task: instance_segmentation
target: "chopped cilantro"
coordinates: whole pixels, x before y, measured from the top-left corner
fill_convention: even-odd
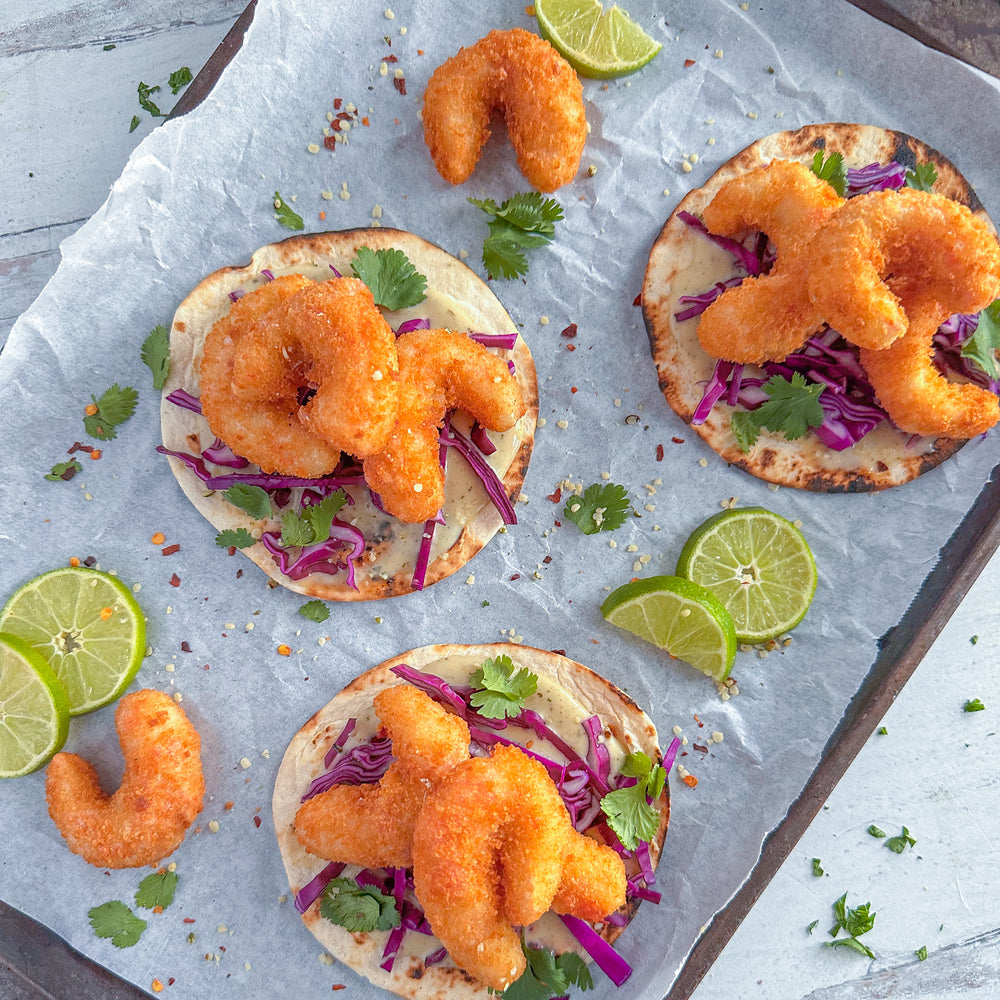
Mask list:
[[[140,123],[140,119],[137,115],[133,115],[130,123],[129,132],[133,133]]]
[[[477,711],[486,718],[499,719],[517,715],[523,710],[525,700],[537,691],[537,676],[526,668],[516,668],[511,658],[504,654],[498,657],[486,659],[471,675],[470,684],[474,689],[469,701]]]
[[[876,915],[870,911],[870,901],[854,909],[846,906],[846,893],[833,904],[836,921],[829,933],[835,940],[824,942],[827,947],[846,947],[857,951],[871,958],[875,958],[874,952],[858,938],[872,929]],[[843,930],[848,936],[843,939],[836,936]]]
[[[976,645],[979,640],[978,634],[973,634],[969,640],[971,645]]]
[[[967,712],[976,712],[985,710],[985,706],[978,697],[966,701],[963,707],[963,711]]]
[[[738,411],[732,415],[732,426],[741,450],[748,451],[756,441],[761,427],[783,435],[787,440],[794,440],[803,436],[807,430],[822,424],[824,417],[819,398],[825,387],[821,384],[809,382],[797,371],[789,380],[780,375],[772,375],[762,387],[768,396],[768,400],[752,411]]]
[[[135,897],[136,904],[141,907],[149,909],[159,908],[164,909],[172,903],[174,898],[178,877],[176,873],[171,871],[153,872],[140,882]]]
[[[232,504],[257,519],[263,519],[271,516],[271,502],[268,493],[259,486],[238,483],[224,490],[222,496]]]
[[[44,478],[51,481],[67,481],[72,478],[78,473],[82,471],[82,467],[76,458],[69,461],[58,463],[53,466],[50,473],[46,474]]]
[[[606,530],[613,530],[621,526],[627,517],[630,506],[627,490],[622,486],[610,483],[589,485],[581,497],[571,497],[564,510],[564,516],[573,522],[587,535]]]
[[[829,183],[840,197],[844,197],[847,189],[847,173],[842,154],[837,151],[824,158],[823,150],[819,150],[814,156],[811,166],[812,171],[821,179]]]
[[[502,993],[504,1000],[548,1000],[566,995],[571,985],[576,985],[582,990],[593,989],[592,977],[586,962],[574,952],[565,952],[557,957],[550,949],[533,947],[522,941],[522,948],[527,962],[525,970],[520,977],[508,986]]]
[[[543,197],[539,192],[532,191],[517,194],[506,200],[498,207],[492,199],[467,198],[469,202],[493,217],[489,224],[489,234],[483,245],[482,259],[491,280],[500,277],[511,279],[523,276],[528,270],[524,249],[547,245],[552,240],[555,231],[554,224],[563,218],[561,206],[555,199]]]
[[[902,854],[905,850],[907,846],[911,847],[915,845],[916,841],[909,833],[907,828],[903,825],[901,834],[887,839],[884,846],[889,849],[898,854]]]
[[[169,331],[166,326],[158,323],[151,331],[143,343],[141,350],[141,359],[152,371],[154,389],[159,390],[163,388],[170,371],[170,358]]]
[[[92,406],[96,408],[96,412],[86,414],[84,418],[84,428],[90,436],[107,441],[117,437],[115,427],[129,419],[135,410],[139,394],[131,387],[121,388],[116,382],[98,398],[91,396]]]
[[[332,880],[325,889],[320,904],[320,915],[353,933],[392,929],[400,924],[400,916],[393,897],[382,892],[376,886],[360,886],[351,878],[339,877]]]
[[[317,599],[309,601],[299,607],[298,612],[301,616],[309,620],[319,623],[326,621],[329,617],[330,613],[328,606],[322,601]]]
[[[141,81],[137,87],[140,106],[154,117],[167,117],[164,113],[160,111],[159,107],[150,99],[150,95],[157,92],[161,89],[160,86],[150,86]]]
[[[97,936],[103,938],[110,938],[114,946],[120,948],[129,947],[137,943],[147,925],[145,920],[135,915],[127,905],[117,899],[92,908],[88,912],[89,921]]]
[[[234,547],[238,549],[242,549],[254,544],[256,540],[245,528],[241,527],[236,529],[225,529],[216,535],[215,542],[218,546],[225,548]]]
[[[330,536],[333,517],[346,504],[347,498],[343,490],[339,489],[318,503],[304,506],[299,511],[289,510],[282,515],[281,544],[287,546],[304,546],[326,541]]]
[[[819,920],[818,919],[811,922],[806,928],[807,932],[811,935],[818,924]]]
[[[659,763],[654,767],[650,758],[640,750],[627,755],[621,770],[624,776],[637,778],[636,784],[616,789],[604,795],[600,804],[610,826],[627,850],[634,850],[640,841],[649,841],[656,835],[661,816],[653,804],[660,795],[666,780],[666,771]]]
[[[272,202],[274,210],[274,218],[283,226],[294,231],[300,231],[304,229],[304,222],[301,216],[294,212],[290,206],[286,203],[278,191],[275,191]]]
[[[978,320],[975,331],[963,345],[961,349],[962,356],[970,360],[977,366],[992,380],[1000,379],[1000,369],[998,369],[996,352],[1000,349],[1000,297],[979,313]]]
[[[418,271],[403,251],[395,248],[384,248],[376,251],[366,246],[360,246],[351,262],[351,268],[355,276],[366,284],[372,292],[375,303],[391,311],[418,304],[426,298],[427,278]]]
[[[812,866],[812,874],[816,877],[823,876],[825,873],[822,867],[820,859],[814,857],[811,862]]]
[[[886,726],[881,726],[877,731],[877,735],[888,735],[888,731]]]
[[[906,175],[906,186],[923,191],[931,191],[934,183],[937,179],[938,173],[932,162],[926,162],[921,164],[917,164],[914,171],[907,170]]]
[[[888,835],[884,831],[875,825],[873,824],[868,827],[867,831],[872,837],[879,838],[884,838]]]
[[[923,961],[927,959],[928,955],[928,950],[925,944],[915,951],[915,954],[919,961]]]
[[[170,74],[168,84],[170,86],[172,94],[175,95],[185,86],[192,81],[193,77],[191,70],[187,66],[183,66]]]

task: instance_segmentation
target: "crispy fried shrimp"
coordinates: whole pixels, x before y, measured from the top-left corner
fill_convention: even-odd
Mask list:
[[[122,868],[153,865],[172,853],[181,843],[188,828],[202,808],[205,786],[200,758],[200,737],[181,708],[167,694],[145,689],[122,697],[114,717],[126,765],[119,789],[109,796],[102,791],[96,771],[89,762],[72,753],[58,753],[47,766],[46,791],[49,814],[72,851],[97,867]]]
[[[550,906],[556,913],[569,913],[588,921],[601,921],[624,904],[626,896],[626,875],[623,862],[614,849],[586,835],[576,835],[571,839],[565,859],[558,889]]]
[[[385,446],[396,415],[396,336],[376,305],[368,285],[352,276],[311,283],[284,302],[280,308],[265,314],[245,333],[239,353],[233,365],[232,390],[246,399],[279,399],[295,403],[301,386],[317,386],[309,403],[297,408],[298,420],[332,447],[361,459]]]
[[[397,342],[399,365],[399,415],[388,442],[383,451],[364,460],[364,474],[369,487],[379,494],[386,510],[404,522],[419,523],[434,517],[444,501],[444,473],[440,463],[438,433],[445,414],[454,407],[466,410],[488,429],[502,431],[511,428],[526,410],[521,390],[505,361],[465,335],[447,330],[415,330],[400,337]]]
[[[379,783],[370,785],[336,785],[307,800],[299,807],[295,820],[295,833],[306,850],[323,858],[371,867],[410,866],[414,825],[428,789],[459,762],[469,757],[469,732],[466,722],[442,709],[424,693],[405,683],[382,690],[374,699],[376,713],[392,741],[395,759]]]
[[[549,43],[531,32],[516,28],[505,31],[494,30],[470,47],[465,47],[435,70],[427,84],[422,114],[425,140],[439,174],[451,184],[460,184],[471,176],[490,133],[490,118],[494,109],[503,113],[521,172],[537,190],[548,193],[571,181],[577,172],[586,137],[586,122],[581,83],[574,70]]]
[[[276,394],[274,399],[242,399],[233,392],[233,372],[243,348],[244,332],[281,310],[287,301],[312,282],[298,274],[280,277],[235,301],[227,314],[215,323],[206,337],[200,368],[200,393],[202,410],[211,430],[239,455],[258,465],[266,472],[314,478],[332,471],[340,459],[340,451],[307,428],[298,419],[299,404],[293,393]]]
[[[907,312],[894,288],[905,284],[922,289],[920,295],[951,306],[951,312],[972,312],[997,295],[997,242],[988,225],[961,204],[934,193],[904,188],[860,195],[849,200],[822,229],[814,241],[808,283],[810,297],[830,326],[861,348],[876,351],[887,347],[907,331]]]
[[[758,363],[782,359],[800,347],[822,326],[823,316],[809,297],[805,274],[809,262],[808,245],[818,230],[844,203],[829,183],[816,176],[807,166],[796,161],[777,160],[725,182],[703,213],[705,225],[712,233],[742,239],[753,231],[764,231],[777,251],[774,266],[767,274],[747,277],[739,286],[727,290],[702,314],[697,331],[702,347],[712,356],[742,363]]]

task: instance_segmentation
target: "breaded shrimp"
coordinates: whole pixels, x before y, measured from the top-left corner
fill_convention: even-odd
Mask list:
[[[299,403],[292,393],[279,394],[276,398],[242,399],[233,391],[233,372],[243,349],[244,332],[281,309],[288,300],[313,282],[299,275],[281,276],[236,300],[227,314],[215,323],[206,337],[200,365],[200,393],[202,410],[212,432],[221,439],[237,454],[260,466],[263,471],[312,478],[326,474],[335,468],[341,457],[340,450],[309,430],[298,420]]]
[[[439,174],[451,184],[460,184],[471,176],[490,133],[490,117],[495,109],[503,113],[521,173],[541,192],[551,192],[572,180],[578,169],[587,131],[581,83],[572,67],[547,41],[526,30],[516,28],[505,31],[495,30],[471,46],[463,48],[434,71],[425,91],[422,115],[425,140]]]
[[[73,753],[59,753],[51,760],[46,773],[46,792],[49,814],[72,851],[99,868],[126,868],[155,864],[178,848],[190,824],[201,810],[205,788],[200,756],[200,737],[179,705],[167,695],[154,690],[142,690],[121,698],[114,718],[126,764],[119,789],[109,796],[103,792],[92,764]]]
[[[396,340],[399,363],[399,408],[397,421],[383,451],[364,459],[364,474],[369,487],[379,494],[386,510],[404,522],[419,523],[434,517],[444,501],[444,475],[439,458],[438,430],[446,413],[455,407],[467,411],[489,430],[509,430],[526,411],[522,393],[505,360],[461,333],[444,330],[414,330]]]
[[[998,257],[997,242],[988,225],[965,206],[936,193],[904,188],[870,193],[852,198],[825,224],[813,243],[808,281],[810,298],[827,323],[853,344],[869,350],[882,350],[906,333],[908,322],[906,310],[894,288],[901,283],[920,288],[921,296],[951,306],[951,312],[974,312],[997,296]]]
[[[311,283],[283,302],[282,307],[264,315],[244,334],[240,350],[234,362],[232,382],[234,392],[246,398],[270,397],[294,401],[301,385],[316,386],[315,395],[296,411],[303,426],[325,440],[330,447],[362,459],[384,447],[395,419],[397,402],[395,334],[376,305],[368,285],[352,276]]]
[[[810,242],[819,229],[844,203],[831,186],[798,161],[777,160],[727,181],[704,210],[703,219],[711,233],[741,239],[754,231],[765,232],[776,249],[776,261],[768,274],[747,277],[741,284],[726,291],[701,315],[697,331],[700,344],[711,356],[737,362],[759,364],[769,360],[779,360],[796,350],[821,328],[824,317],[809,297],[806,281]]]
[[[374,698],[376,713],[391,739],[395,759],[377,785],[336,785],[305,801],[297,811],[294,824],[297,837],[306,850],[326,859],[372,867],[405,867],[411,864],[413,829],[426,793],[441,777],[469,756],[469,730],[464,720],[445,711],[423,692],[406,683],[385,689]]]
[[[558,913],[569,913],[588,921],[601,921],[624,904],[626,897],[626,877],[624,865],[621,858],[614,849],[588,836],[577,834],[571,838],[565,859],[558,889],[551,903],[551,909]]]

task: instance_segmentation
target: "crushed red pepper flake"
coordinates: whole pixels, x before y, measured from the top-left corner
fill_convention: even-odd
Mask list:
[[[676,444],[683,444],[685,440],[684,438],[673,436],[671,439],[672,442]]]
[[[333,151],[336,147],[337,143],[335,137],[331,135],[324,138],[323,143],[324,147],[329,150]]]
[[[561,502],[562,494],[561,487],[557,487],[553,494],[548,494],[546,498],[555,503]]]
[[[571,344],[567,344],[567,350],[571,352],[576,350],[576,346],[574,344],[570,343]]]
[[[407,96],[405,77],[393,77],[393,85],[402,96]]]
[[[169,581],[170,585],[176,588],[180,586],[181,580],[175,572],[171,577]]]
[[[333,105],[335,110],[340,110],[343,103],[343,99],[339,97],[334,99]]]
[[[682,779],[685,784],[692,788],[696,787],[698,783],[698,779],[694,775],[688,774],[682,777]]]
[[[196,918],[190,917],[183,917],[183,923],[188,924],[192,924],[196,922]]]
[[[165,547],[161,551],[162,556],[169,556],[179,552],[181,547],[179,543],[174,543],[170,545]]]
[[[577,336],[578,328],[577,324],[572,323],[561,331],[560,336],[567,338],[574,338]]]
[[[383,56],[382,59],[383,62],[392,63],[396,63],[399,61],[397,56],[394,54],[388,54],[390,55]]]
[[[180,647],[182,651],[187,652],[192,652],[192,650],[189,642],[185,640],[181,642]]]
[[[693,715],[694,720],[699,727],[699,728],[703,728],[704,724],[697,714]]]
[[[656,460],[661,462],[664,458],[664,446],[661,444],[657,444],[656,449]]]
[[[640,291],[633,301],[633,306],[637,307],[642,305],[642,295]]]
[[[520,573],[516,573],[512,575],[508,578],[512,581],[515,581],[521,578],[521,574]]]
[[[543,558],[542,562],[545,564],[550,564],[552,561],[552,557],[551,555],[547,555]]]
[[[253,817],[253,821],[256,828],[260,828],[261,824],[261,818],[258,814]]]
[[[684,67],[689,68],[695,64],[696,60],[689,58],[684,60]]]

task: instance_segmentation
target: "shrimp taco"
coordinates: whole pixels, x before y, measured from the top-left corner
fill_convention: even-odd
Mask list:
[[[902,484],[937,466],[997,420],[999,383],[993,350],[971,348],[980,316],[1000,294],[1000,254],[993,226],[967,180],[941,153],[909,135],[875,126],[828,122],[763,137],[723,164],[703,186],[688,193],[667,220],[652,247],[643,284],[642,307],[660,387],[669,405],[726,461],[766,481],[817,491],[871,491]]]
[[[632,970],[612,946],[644,900],[659,902],[654,879],[669,819],[667,775],[679,742],[674,739],[664,760],[652,722],[628,696],[590,669],[558,653],[503,643],[480,645],[434,645],[411,650],[361,674],[307,721],[292,739],[278,771],[273,797],[274,827],[297,909],[307,927],[334,957],[375,984],[404,997],[486,997],[525,977],[544,980],[552,995],[565,995],[569,985],[590,983],[589,959],[620,986]]]
[[[162,447],[185,494],[218,530],[217,545],[239,549],[281,585],[313,598],[348,601],[386,598],[418,590],[450,575],[472,558],[504,524],[516,523],[515,507],[532,449],[537,412],[537,385],[532,355],[500,302],[473,271],[438,247],[403,230],[372,228],[299,236],[259,249],[246,265],[220,269],[200,282],[178,307],[170,332],[171,367],[161,406]]]

